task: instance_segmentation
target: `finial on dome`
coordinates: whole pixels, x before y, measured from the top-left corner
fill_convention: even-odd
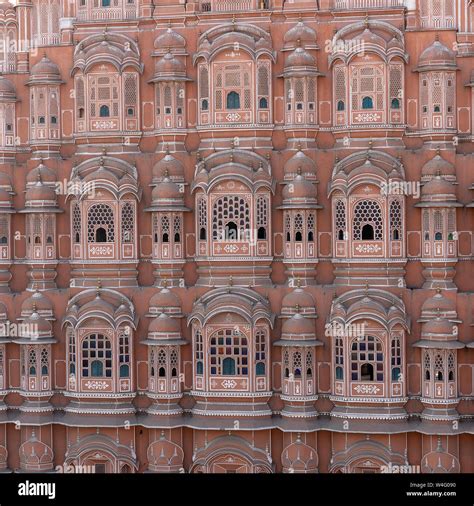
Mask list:
[[[298,175],[300,176],[302,172],[302,171],[301,167],[298,167],[297,170],[297,175]]]
[[[170,153],[169,146],[168,142],[166,145],[165,143],[165,155],[169,155]]]
[[[441,293],[441,289],[438,285],[436,288],[436,293],[439,294]]]
[[[300,305],[298,303],[295,305],[295,309],[296,313],[298,313],[299,315],[300,311]]]
[[[168,169],[164,169],[163,174],[165,178],[168,178],[169,176],[169,171]]]
[[[168,28],[171,29],[172,24],[171,23],[171,19],[168,19]]]
[[[99,278],[97,282],[96,296],[99,298],[100,298],[100,291],[102,287],[101,282],[101,281]]]
[[[235,25],[236,21],[235,18],[235,14],[233,14],[232,19],[232,30],[235,31]]]
[[[99,161],[99,165],[102,167],[103,167],[105,162],[103,157],[101,156]]]
[[[301,288],[301,279],[298,277],[296,280],[296,284],[297,288]]]
[[[439,42],[439,34],[437,31],[435,34],[435,41],[438,42]]]
[[[365,18],[365,25],[367,29],[369,26],[369,16],[367,11]]]
[[[296,146],[298,151],[301,151],[302,149],[301,143],[302,142],[298,141],[297,146]]]
[[[36,303],[34,300],[32,307],[32,312],[35,313],[37,312],[37,308]]]
[[[437,146],[436,151],[437,156],[440,156],[441,150],[440,146]]]
[[[299,37],[296,42],[296,45],[297,47],[301,47],[301,40]]]
[[[168,285],[168,281],[167,279],[163,279],[162,283],[162,287],[166,289]]]
[[[365,286],[365,291],[367,295],[369,289],[369,285],[368,281],[366,281]]]
[[[233,277],[231,274],[229,277],[228,283],[229,281],[229,286],[233,286]]]

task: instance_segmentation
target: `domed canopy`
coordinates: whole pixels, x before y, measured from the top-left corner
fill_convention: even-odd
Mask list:
[[[179,319],[171,317],[165,313],[161,313],[160,315],[152,320],[149,326],[148,333],[148,338],[141,343],[150,345],[159,343],[160,344],[167,345],[186,344],[187,342],[181,337],[181,327]]]
[[[184,194],[176,183],[172,181],[166,176],[162,181],[157,183],[156,187],[152,190],[152,207],[145,209],[145,211],[170,210],[189,211],[189,209],[184,206]]]
[[[457,68],[456,61],[456,56],[454,52],[439,41],[439,40],[435,40],[432,45],[425,49],[421,54],[418,61],[417,71],[420,72],[432,70],[452,70]]]
[[[299,45],[306,47],[310,46],[315,47],[316,41],[316,32],[312,28],[308,26],[301,20],[298,23],[287,31],[284,36],[284,43],[285,47],[290,49]]]
[[[436,450],[427,453],[421,460],[421,472],[428,474],[437,474],[460,473],[460,464],[458,458],[450,453],[447,449],[443,449],[441,441],[441,436],[438,436],[438,442]]]
[[[155,184],[163,179],[167,175],[171,180],[178,181],[184,181],[184,167],[182,163],[167,151],[165,156],[154,165],[153,170],[153,184]]]
[[[285,68],[294,67],[316,67],[316,60],[311,54],[301,47],[297,47],[292,53],[290,53],[286,60]]]
[[[148,467],[150,471],[159,472],[179,472],[183,465],[184,455],[182,448],[173,442],[166,439],[163,431],[160,439],[149,446],[147,451]]]
[[[182,311],[181,308],[181,302],[178,296],[169,289],[165,287],[158,292],[154,294],[151,298],[149,302],[149,316],[157,316],[162,313],[174,316],[180,316]]]
[[[308,181],[300,174],[298,174],[293,181],[288,183],[283,190],[283,205],[278,208],[287,208],[321,208],[317,204],[317,194],[316,187],[312,182]]]
[[[154,48],[157,50],[163,50],[163,48],[174,49],[184,49],[186,45],[186,41],[184,37],[169,27],[168,29],[160,34],[154,41]]]
[[[186,77],[186,68],[183,61],[172,53],[169,52],[157,62],[155,68],[155,73],[152,80],[149,82],[170,81],[187,81],[191,80]]]
[[[299,313],[305,316],[314,317],[316,313],[315,301],[312,295],[301,287],[297,287],[283,297],[281,314],[285,316],[290,316],[296,313]]]
[[[316,165],[314,161],[301,150],[300,146],[298,150],[285,164],[284,169],[284,180],[291,180],[298,174],[299,170],[305,178],[309,180],[316,180]]]
[[[30,74],[30,78],[27,84],[54,83],[62,83],[59,67],[44,54],[42,58],[39,62],[32,66]]]
[[[35,185],[39,179],[44,183],[56,183],[57,180],[55,172],[44,164],[41,160],[40,164],[29,172],[26,178],[27,184]]]
[[[284,468],[287,472],[294,472],[296,473],[301,472],[306,473],[317,472],[318,464],[318,457],[316,452],[308,445],[302,442],[300,435],[298,434],[296,441],[287,446],[283,451],[281,460]]]
[[[273,343],[278,346],[320,346],[324,344],[316,339],[316,334],[314,320],[307,318],[300,313],[296,313],[290,318],[285,321],[282,326],[281,339]]]
[[[1,75],[0,76],[0,102],[16,101],[16,93],[14,84],[8,79]]]
[[[422,174],[421,181],[426,182],[430,181],[434,176],[440,175],[444,177],[447,181],[454,182],[456,181],[456,173],[454,165],[448,161],[441,157],[439,150],[436,155],[423,166],[422,170]]]
[[[33,311],[30,316],[29,316],[23,320],[19,327],[18,338],[13,340],[15,343],[24,344],[31,342],[36,342],[45,344],[54,343],[57,341],[53,338],[51,323],[38,313],[37,311],[33,306]]]
[[[419,203],[415,204],[415,207],[462,207],[461,203],[457,202],[456,194],[456,190],[453,184],[440,175],[437,175],[422,187],[421,194],[421,198]]]
[[[418,322],[426,322],[431,320],[439,315],[447,319],[452,322],[461,322],[457,318],[456,301],[446,297],[438,287],[436,294],[432,297],[426,299],[421,308],[421,316]]]
[[[439,310],[436,318],[433,318],[423,323],[422,322],[421,339],[413,344],[414,347],[440,349],[460,349],[465,347],[465,345],[458,341],[458,328],[454,323],[441,316],[440,311]]]
[[[36,184],[29,186],[26,191],[25,198],[25,208],[19,212],[29,211],[27,208],[40,208],[43,210],[47,208],[56,210],[53,212],[58,212],[57,207],[57,195],[54,188],[52,186],[44,184],[39,178]]]
[[[20,462],[20,466],[22,470],[31,472],[46,471],[52,470],[53,466],[53,452],[51,448],[37,438],[33,432],[31,437],[20,446],[19,450]]]
[[[21,306],[21,318],[27,318],[31,316],[33,312],[37,312],[41,316],[47,319],[53,319],[53,306],[49,298],[41,292],[37,290],[30,296],[24,300]]]

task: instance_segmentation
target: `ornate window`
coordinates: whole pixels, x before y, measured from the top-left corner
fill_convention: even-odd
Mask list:
[[[221,197],[215,202],[213,210],[213,240],[242,240],[250,232],[250,209],[247,200],[243,197],[235,195]]]
[[[128,202],[123,204],[121,212],[121,219],[122,243],[130,243],[134,242],[134,225],[135,217],[134,208],[132,203]]]
[[[444,358],[442,354],[436,354],[434,358],[434,380],[437,381],[444,381],[445,378],[444,373]]]
[[[455,3],[451,0],[419,0],[421,28],[456,28],[456,10]]]
[[[95,204],[91,206],[88,212],[88,243],[110,243],[115,241],[115,219],[113,210],[109,205],[100,203],[102,204]]]
[[[199,240],[204,242],[207,238],[207,202],[205,198],[200,198],[198,201],[198,226]]]
[[[380,206],[377,202],[370,200],[363,200],[358,202],[354,208],[353,229],[353,239],[359,241],[374,240],[383,241],[383,224],[382,211]]]
[[[257,207],[256,217],[257,227],[257,239],[267,239],[267,231],[269,214],[268,205],[268,200],[266,196],[258,196],[256,205]]]
[[[251,62],[241,62],[243,63],[214,64],[214,100],[217,123],[227,122],[226,118],[221,113],[227,110],[240,111],[238,123],[251,123],[253,118],[252,105],[252,68],[253,66]]]
[[[335,376],[336,380],[344,380],[344,360],[343,341],[341,337],[336,337],[335,342],[335,362],[336,366],[335,371]]]
[[[256,334],[255,347],[255,360],[256,376],[264,376],[266,369],[266,334],[264,330],[257,330]]]
[[[429,351],[425,351],[424,360],[424,380],[429,381],[431,380],[431,356]]]
[[[335,111],[336,125],[345,125],[347,121],[346,116],[346,109],[347,111],[346,102],[347,98],[346,95],[346,91],[347,69],[345,65],[336,65],[334,68],[334,87],[335,107]]]
[[[390,205],[390,240],[400,240],[402,235],[402,218],[401,205],[399,201],[392,201]]]
[[[456,76],[454,72],[420,72],[420,103],[421,129],[425,130],[455,128],[456,124]]]
[[[72,219],[73,241],[75,243],[80,243],[81,241],[81,210],[80,206],[76,203],[73,204]]]
[[[76,373],[76,339],[75,334],[73,331],[69,331],[68,334],[68,352],[69,370],[69,374],[71,375],[75,375]]]
[[[376,110],[380,115],[379,122],[384,122],[385,92],[385,81],[383,65],[363,65],[355,64],[351,66],[351,99],[352,111]]]
[[[384,381],[384,357],[381,340],[373,336],[364,336],[353,341],[351,348],[351,377],[352,381]]]
[[[345,201],[337,200],[335,208],[335,222],[336,240],[347,240],[346,210]]]
[[[59,20],[61,16],[61,5],[59,0],[39,0],[33,3],[33,12],[31,17],[34,46],[44,46],[57,45],[60,41]]]
[[[3,73],[8,73],[16,71],[16,52],[18,36],[17,35],[17,27],[15,22],[7,22],[5,26],[4,24],[0,33],[0,71]],[[13,11],[13,6],[11,6],[11,7]]]
[[[392,381],[400,381],[402,368],[401,370],[402,363],[401,360],[402,360],[401,355],[401,344],[399,338],[393,338],[391,344],[391,361]]]
[[[195,334],[195,353],[196,375],[202,375],[204,371],[204,361],[203,340],[201,330],[197,330]]]
[[[454,381],[455,379],[455,357],[453,352],[449,352],[448,354],[447,361],[448,377],[448,381]]]
[[[120,378],[128,378],[130,375],[130,349],[129,336],[126,331],[119,332],[119,374]]]
[[[82,372],[82,378],[93,377],[112,378],[112,347],[110,339],[103,335],[94,333],[88,336],[83,339],[81,348]]]
[[[247,337],[233,329],[224,329],[216,332],[211,338],[210,343],[210,375],[247,375],[249,371],[248,369],[249,365],[248,342]]]

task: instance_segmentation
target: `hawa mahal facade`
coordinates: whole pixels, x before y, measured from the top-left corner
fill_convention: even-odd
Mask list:
[[[408,466],[424,473],[473,472],[474,388],[473,292],[474,226],[474,3],[464,0],[19,0],[16,5],[0,3],[0,327],[0,471],[47,472],[63,467],[95,466],[96,472],[273,473],[376,472]]]

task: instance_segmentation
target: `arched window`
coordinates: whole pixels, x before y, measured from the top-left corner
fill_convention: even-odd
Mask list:
[[[294,378],[298,379],[301,378],[302,374],[302,359],[301,352],[297,351],[293,353],[293,368],[292,366]]]
[[[248,339],[241,333],[232,329],[224,329],[215,333],[210,340],[210,359],[211,375],[224,375],[228,374],[237,375],[247,375],[249,363],[248,348]],[[227,371],[235,371],[231,373]]]
[[[300,243],[303,239],[303,227],[304,223],[302,215],[298,213],[295,217],[294,219],[294,223],[295,241]]]
[[[373,226],[369,224],[365,224],[362,228],[362,240],[374,240],[374,231]]]
[[[95,242],[100,243],[106,243],[107,241],[107,233],[105,229],[101,227],[100,227],[96,229],[96,231]]]
[[[455,377],[455,358],[454,353],[450,352],[447,357],[448,379],[450,381],[454,381]]]
[[[28,367],[29,375],[32,376],[36,375],[36,371],[37,363],[36,365],[37,358],[35,349],[31,349],[29,350],[28,361]]]
[[[336,232],[337,240],[346,240],[346,211],[345,202],[341,200],[337,200],[335,208],[335,228]]]
[[[106,204],[96,204],[91,206],[88,212],[88,243],[101,242],[114,242],[115,239],[114,234],[115,224],[114,217],[114,213],[111,207]]]
[[[383,227],[382,212],[380,206],[377,202],[369,200],[363,200],[358,202],[354,208],[353,229],[353,240],[383,240]]]
[[[161,232],[162,242],[164,243],[168,243],[169,241],[170,225],[168,216],[162,216],[161,219]]]
[[[367,96],[362,98],[362,109],[373,109],[373,101],[372,97]]]
[[[444,358],[441,354],[437,354],[435,357],[434,364],[434,380],[437,381],[443,381],[444,379]]]
[[[268,107],[268,100],[265,98],[261,98],[259,102],[259,105],[260,109],[267,109]]]
[[[400,100],[397,98],[393,98],[391,102],[391,108],[394,109],[400,109]]]
[[[213,212],[213,239],[218,240],[226,237],[231,230],[234,235],[237,230],[242,234],[246,235],[250,229],[250,208],[248,202],[244,197],[236,195],[227,195],[220,198],[214,203]],[[235,234],[235,238],[239,237]]]
[[[428,381],[431,379],[431,358],[430,353],[429,351],[425,351],[424,362],[424,379]]]
[[[341,112],[345,110],[345,105],[344,101],[340,100],[337,103],[337,111],[341,111]]]
[[[392,381],[401,381],[401,366],[402,362],[401,353],[401,343],[399,338],[394,338],[391,342],[391,357],[392,377]]]
[[[344,374],[343,370],[344,364],[343,345],[343,341],[341,337],[336,337],[335,342],[335,352],[336,374],[336,379],[341,380],[344,378]]]
[[[109,117],[110,115],[110,111],[109,106],[105,105],[101,105],[103,106],[100,106],[100,114],[99,112],[100,117]]]
[[[395,200],[390,203],[390,220],[391,240],[400,240],[401,236],[402,224],[402,218],[401,205],[399,201]]]
[[[201,105],[201,107],[203,111],[207,111],[209,108],[209,103],[207,99],[203,99]]]
[[[257,330],[255,338],[255,351],[256,373],[257,376],[261,376],[265,375],[266,348],[266,335],[265,331],[260,329],[261,330]]]
[[[109,7],[110,5],[110,0],[101,0],[101,6],[104,7]]]
[[[226,105],[227,103],[227,109],[240,109],[240,96],[237,92],[233,91],[232,91],[227,94],[227,100]]]
[[[238,240],[238,229],[236,223],[232,221],[231,221],[226,224],[225,231],[225,240]]]
[[[110,339],[103,335],[94,333],[86,337],[82,342],[82,377],[101,377],[112,378],[112,348]]]
[[[197,330],[195,334],[195,350],[196,370],[196,374],[201,375],[203,374],[203,368],[204,370],[203,363],[204,359],[203,344],[203,340],[201,331]]]
[[[222,371],[223,375],[235,375],[235,361],[233,358],[227,357],[222,362]]]
[[[44,347],[41,351],[41,374],[44,375],[48,375],[49,367],[49,356],[48,349]]]
[[[381,340],[373,336],[363,336],[353,341],[351,349],[351,377],[352,381],[384,381],[384,359]]]

